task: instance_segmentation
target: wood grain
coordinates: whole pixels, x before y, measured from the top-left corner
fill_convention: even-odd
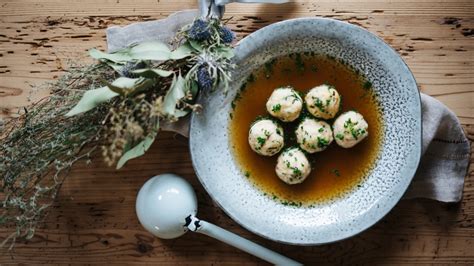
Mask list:
[[[174,172],[187,178],[198,192],[200,217],[307,264],[448,264],[457,263],[473,265],[474,261],[474,160],[472,160],[465,186],[463,201],[458,204],[444,204],[427,200],[403,200],[377,225],[357,236],[334,244],[312,247],[295,247],[272,242],[254,235],[235,223],[214,204],[195,177],[189,154],[187,141],[170,133],[163,133],[147,155],[138,160],[134,160],[122,170],[116,171],[105,166],[99,159],[91,165],[77,165],[64,185],[58,199],[44,225],[32,240],[17,244],[13,253],[0,252],[0,263],[34,263],[63,264],[69,263],[174,264],[263,264],[261,261],[207,237],[190,233],[179,239],[171,240],[156,239],[142,229],[135,216],[134,201],[138,188],[152,175],[167,172]],[[240,38],[268,24],[290,18],[310,16],[332,17],[362,26],[382,38],[398,51],[412,70],[422,91],[435,97],[450,107],[460,118],[472,143],[474,139],[474,1],[389,1],[329,1],[315,0],[306,2],[300,1],[278,6],[265,5],[231,4],[226,11],[226,17],[232,18],[229,23]],[[90,62],[85,51],[92,47],[105,48],[105,29],[109,26],[162,18],[178,10],[196,7],[196,2],[188,0],[100,0],[62,1],[0,0],[0,99],[1,117],[7,118],[15,115],[20,107],[48,94],[44,91],[30,95],[30,85],[58,78],[71,62]],[[5,236],[8,229],[2,228],[0,235]]]

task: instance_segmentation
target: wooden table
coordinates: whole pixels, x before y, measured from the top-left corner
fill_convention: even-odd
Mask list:
[[[161,240],[153,237],[140,226],[136,217],[134,207],[137,190],[152,175],[167,172],[174,172],[187,178],[198,192],[200,217],[293,258],[309,264],[383,264],[474,263],[474,178],[473,159],[465,185],[463,201],[458,204],[444,204],[428,200],[403,200],[377,225],[357,236],[334,244],[311,247],[290,246],[272,242],[252,234],[235,223],[214,204],[195,177],[189,156],[187,140],[164,132],[147,155],[140,159],[132,161],[120,172],[108,167],[98,159],[92,166],[78,165],[73,169],[43,226],[32,240],[18,243],[13,253],[1,252],[0,263],[137,263],[158,263],[239,264],[243,263],[262,264],[260,260],[207,237],[190,233],[179,239]],[[232,17],[230,24],[240,38],[266,25],[289,18],[323,16],[347,21],[361,26],[382,38],[396,49],[412,69],[422,91],[435,97],[451,108],[459,117],[472,143],[474,136],[474,1],[400,0],[368,1],[341,1],[316,0],[307,2],[295,2],[280,6],[266,5],[231,4],[227,8],[226,17]],[[89,62],[85,51],[92,47],[105,48],[105,29],[109,26],[162,18],[178,10],[197,7],[195,0],[42,0],[0,0],[0,106],[3,117],[13,116],[19,106],[27,105],[30,85],[56,78],[66,69],[70,60]],[[0,229],[1,235],[6,236],[6,229]]]

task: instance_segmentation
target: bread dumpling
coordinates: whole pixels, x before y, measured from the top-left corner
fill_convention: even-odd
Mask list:
[[[341,106],[341,98],[339,94],[334,87],[329,85],[324,84],[313,88],[306,94],[305,98],[306,108],[314,117],[327,120],[334,118],[339,111]]]
[[[360,142],[368,136],[368,125],[361,114],[357,112],[353,111],[349,111],[340,115],[335,121],[333,125],[333,132],[336,143],[340,146],[344,148],[350,148],[354,146]]]
[[[294,184],[298,184],[302,182],[307,178],[311,171],[311,167],[307,158],[305,154],[297,147],[293,147],[286,150],[281,153],[278,158],[277,163],[275,170],[277,175],[281,180],[290,185]]]
[[[333,134],[330,125],[324,121],[314,119],[310,118],[305,118],[298,126],[295,132],[297,142],[302,149],[309,153],[313,153],[320,152],[324,150],[332,143],[333,139]]]
[[[263,119],[254,123],[251,127],[249,131],[248,141],[250,146],[252,150],[261,155],[266,156],[272,156],[278,153],[283,148],[284,144],[284,132],[281,126],[277,124],[277,122],[270,119]]]
[[[291,87],[282,87],[274,90],[269,98],[266,103],[266,108],[269,114],[275,117],[284,122],[291,122],[297,119],[301,112],[303,105],[303,101],[300,95]]]

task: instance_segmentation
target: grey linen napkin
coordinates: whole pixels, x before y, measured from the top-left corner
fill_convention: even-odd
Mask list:
[[[427,198],[445,202],[456,202],[461,201],[464,181],[469,163],[470,152],[469,143],[455,114],[439,101],[425,94],[421,94],[422,107],[423,147],[422,156],[419,167],[411,184],[404,197],[405,199],[414,198]],[[188,10],[175,13],[162,20],[134,23],[124,27],[113,26],[107,29],[108,52],[112,52],[136,43],[153,40],[160,40],[164,42],[169,42],[177,31],[183,26],[191,22],[198,14],[198,10]],[[185,118],[175,123],[167,124],[162,127],[163,130],[176,132],[186,137],[189,135],[189,118]]]
[[[470,147],[461,125],[455,114],[444,105],[436,99],[425,94],[421,93],[422,111],[423,147],[421,160],[414,178],[404,198],[428,198],[445,202],[456,202],[461,201],[465,175],[466,177],[470,156]]]

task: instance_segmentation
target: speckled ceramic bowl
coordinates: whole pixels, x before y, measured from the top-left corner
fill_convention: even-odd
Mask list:
[[[241,41],[236,48],[236,68],[231,91],[226,95],[220,92],[204,95],[201,100],[205,107],[203,112],[192,117],[190,133],[190,147],[195,170],[202,184],[211,196],[233,219],[252,232],[273,240],[290,244],[311,245],[327,243],[351,237],[373,225],[391,210],[400,199],[409,185],[418,165],[421,152],[421,105],[419,93],[413,75],[398,54],[379,38],[360,27],[336,20],[317,18],[304,18],[285,21],[273,24],[253,33]],[[314,51],[320,54],[326,54],[345,61],[364,74],[374,86],[375,93],[379,99],[384,125],[382,147],[373,169],[364,180],[360,186],[336,200],[318,205],[312,208],[285,206],[266,196],[243,175],[233,156],[228,132],[230,104],[245,78],[254,70],[272,58],[290,53]]]

